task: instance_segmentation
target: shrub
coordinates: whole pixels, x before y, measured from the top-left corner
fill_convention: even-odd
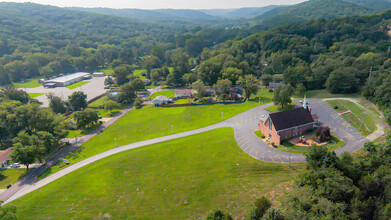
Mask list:
[[[261,138],[264,139],[265,137],[265,135],[261,135]]]

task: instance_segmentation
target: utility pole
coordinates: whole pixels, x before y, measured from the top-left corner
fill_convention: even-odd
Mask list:
[[[289,160],[288,167],[290,167],[291,157],[291,147],[289,147],[290,151],[289,156]]]
[[[117,141],[115,137],[114,139],[115,147],[117,147]]]
[[[173,129],[173,125],[171,125],[172,133],[174,133]]]
[[[371,65],[369,75],[369,80],[371,78],[373,69],[373,65],[372,67]]]
[[[223,120],[223,116],[224,112],[221,112],[221,120]]]

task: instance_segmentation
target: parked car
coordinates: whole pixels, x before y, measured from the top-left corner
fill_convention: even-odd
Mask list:
[[[11,168],[20,168],[20,164],[18,163],[13,163],[11,166]]]

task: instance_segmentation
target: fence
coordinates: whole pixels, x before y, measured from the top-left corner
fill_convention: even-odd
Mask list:
[[[195,103],[187,104],[165,104],[159,106],[161,107],[175,107],[192,106],[198,106],[207,105],[224,104],[240,104],[245,102],[243,101],[237,101],[233,102],[219,102],[209,103],[205,103],[193,104]]]

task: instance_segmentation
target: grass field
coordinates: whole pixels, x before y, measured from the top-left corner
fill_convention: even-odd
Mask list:
[[[367,136],[372,133],[377,129],[376,124],[376,120],[378,120],[378,115],[375,114],[374,111],[368,109],[362,106],[357,105],[357,104],[347,100],[327,100],[328,104],[338,112],[342,112],[348,110],[349,110],[353,113],[350,113],[342,115],[343,118],[360,132],[363,136]]]
[[[65,87],[72,90],[84,85],[90,82],[88,81],[81,81],[67,86]]]
[[[321,90],[311,90],[304,92],[306,93],[304,94],[294,95],[294,98],[301,98],[303,99],[305,94],[308,96],[306,97],[308,98],[345,98],[349,97],[352,98],[356,98],[361,97],[361,95],[357,93],[351,94],[333,94],[328,91],[329,90],[323,89]]]
[[[98,111],[99,115],[104,118],[108,118],[113,117],[119,113],[119,112],[125,108],[125,106],[123,105],[119,105],[121,106],[117,109],[113,109],[115,110],[110,111],[103,109],[93,109],[97,111]],[[104,96],[100,98],[89,104],[87,108],[89,107],[92,108],[96,108],[104,105],[104,103],[108,100],[107,96]]]
[[[28,93],[29,97],[31,98],[35,98],[39,96],[46,94],[44,93]]]
[[[93,126],[89,128],[84,129],[70,130],[69,129],[69,133],[67,137],[65,138],[70,138],[81,137],[90,133],[99,127],[101,125],[98,123]]]
[[[144,219],[204,219],[210,210],[217,208],[230,213],[236,219],[243,219],[256,199],[265,196],[274,201],[279,201],[283,192],[292,186],[294,177],[305,167],[305,163],[293,164],[290,171],[284,164],[262,162],[252,158],[244,152],[237,146],[232,128],[223,128],[208,132],[124,152],[101,160],[73,172],[11,203],[16,206],[18,219]]]
[[[171,90],[166,90],[168,91],[160,91],[155,93],[150,96],[149,96],[147,100],[153,100],[155,97],[160,96],[162,95],[167,97],[168,98],[173,97],[175,96],[175,92]]]
[[[103,72],[107,74],[105,75],[113,75],[114,71],[111,67],[107,67],[107,68],[100,69],[99,72]]]
[[[34,79],[30,79],[23,81],[25,82],[13,83],[13,84],[15,87],[20,88],[33,88],[41,86],[42,84],[38,82],[39,78],[32,78]]]
[[[308,153],[312,146],[300,146],[294,145],[288,142],[289,141],[285,141],[281,143],[281,145],[275,148],[281,151],[294,153],[299,154],[304,154]],[[331,142],[325,145],[324,145],[329,151],[337,149],[343,147],[345,144],[345,142],[335,136],[332,136]],[[291,151],[290,149],[291,147]]]
[[[224,120],[232,117],[242,112],[258,106],[258,99],[254,99],[241,104],[234,104],[226,105],[220,104],[216,105],[192,106],[169,108],[154,107],[150,105],[139,109],[134,109],[122,117],[106,129],[100,134],[94,137],[80,147],[77,151],[72,154],[68,155],[66,159],[72,164],[115,147],[114,139],[115,137],[119,146],[172,134],[171,124],[173,127],[174,133],[178,133],[196,129],[220,122],[221,120],[221,112],[224,112]],[[270,93],[262,89],[257,96],[262,96],[261,105],[271,101]],[[49,173],[55,172],[63,168],[55,165]],[[47,173],[43,175],[49,175]]]
[[[275,105],[273,105],[269,107],[265,108],[270,111],[275,112],[287,111],[292,109],[296,106],[294,105],[298,102],[292,102],[292,104],[290,104],[283,108],[279,107]]]
[[[179,99],[174,102],[174,104],[186,104],[191,103],[194,99],[189,98],[187,99]]]
[[[137,69],[133,71],[133,73],[135,76],[139,76],[142,80],[146,79],[146,76],[143,76],[142,73],[146,73],[146,70],[144,69]]]
[[[11,185],[17,182],[19,178],[23,177],[26,173],[26,169],[7,169],[3,171],[0,171],[0,173],[4,175],[6,177],[0,181],[0,189],[5,189],[10,183]]]

